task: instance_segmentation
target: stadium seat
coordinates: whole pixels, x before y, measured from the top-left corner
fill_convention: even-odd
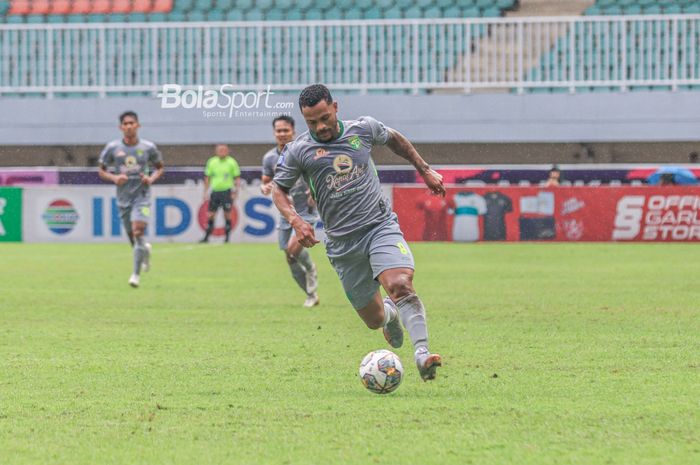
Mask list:
[[[29,15],[45,15],[50,13],[51,7],[51,2],[48,0],[34,0],[31,4],[31,9]],[[27,21],[33,23],[38,22],[43,22],[41,21],[31,21]]]
[[[121,13],[123,14],[130,13],[132,9],[132,5],[130,0],[113,0],[111,12],[116,13]]]
[[[171,11],[173,7],[173,0],[154,0],[152,6],[151,13],[166,13]]]
[[[132,13],[146,13],[151,12],[152,8],[152,4],[151,0],[133,0],[132,7]]]
[[[91,14],[108,14],[112,12],[111,0],[95,0],[92,4],[92,8],[90,11]]]
[[[28,15],[31,11],[31,2],[28,0],[12,0],[9,10],[8,15]]]

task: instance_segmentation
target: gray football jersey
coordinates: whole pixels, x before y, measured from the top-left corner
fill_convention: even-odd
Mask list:
[[[365,116],[355,120],[339,121],[340,137],[328,143],[318,141],[307,131],[286,146],[280,157],[274,179],[277,184],[287,189],[291,188],[299,177],[303,177],[309,185],[315,198],[327,235],[331,238],[340,238],[361,229],[384,221],[390,217],[392,213],[388,200],[384,197],[371,155],[372,145],[385,145],[389,137],[388,129],[380,122],[371,117]]]
[[[300,216],[308,222],[314,223],[318,215],[315,207],[310,207],[308,203],[308,194],[309,188],[307,183],[300,177],[289,191],[295,209]],[[264,155],[262,165],[263,175],[273,178],[274,176],[280,154],[275,146]],[[280,229],[286,229],[291,227],[285,218],[281,216],[280,221]]]
[[[128,206],[136,199],[140,197],[150,198],[150,187],[141,182],[140,174],[149,175],[154,165],[162,161],[162,156],[154,143],[147,140],[142,139],[134,146],[125,145],[121,139],[108,143],[100,154],[100,164],[116,174],[126,174],[129,180],[122,186],[117,186],[117,202],[119,206]]]

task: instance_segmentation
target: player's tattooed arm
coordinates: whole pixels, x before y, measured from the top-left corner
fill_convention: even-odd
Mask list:
[[[393,129],[388,129],[389,136],[386,144],[390,150],[399,156],[410,162],[422,176],[426,184],[432,193],[443,196],[446,194],[441,175],[432,169],[427,162],[423,159],[409,140],[399,132]]]
[[[294,208],[288,189],[274,182],[273,181],[272,197],[273,201],[283,217],[289,222],[294,229],[298,242],[305,247],[312,247],[319,242],[315,237],[314,228],[300,217]]]

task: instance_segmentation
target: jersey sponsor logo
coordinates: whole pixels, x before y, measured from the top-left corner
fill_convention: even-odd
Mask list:
[[[314,160],[324,157],[328,154],[328,151],[326,149],[322,148],[318,148],[315,153]]]
[[[57,199],[50,203],[42,216],[42,218],[50,231],[56,234],[63,235],[69,233],[75,226],[79,219],[79,216],[74,206],[70,201],[63,199]]]
[[[355,150],[357,150],[359,149],[361,145],[361,141],[359,137],[356,135],[350,138],[348,142],[349,142],[350,146]]]
[[[349,173],[353,167],[353,163],[352,158],[346,155],[341,154],[335,157],[333,161],[333,167],[337,174],[342,174]]]

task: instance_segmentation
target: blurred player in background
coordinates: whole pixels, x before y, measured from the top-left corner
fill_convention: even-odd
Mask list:
[[[397,218],[383,194],[370,152],[374,145],[387,145],[394,153],[410,162],[418,171],[433,194],[445,195],[442,176],[430,168],[407,139],[398,132],[367,116],[356,120],[342,121],[337,119],[337,105],[326,86],[315,84],[301,91],[299,99],[300,108],[309,130],[287,145],[281,155],[274,178],[273,198],[277,207],[294,229],[297,238],[304,247],[311,247],[318,243],[313,228],[299,214],[289,197],[289,192],[301,176],[307,181],[318,206],[327,234],[326,248],[327,254],[341,281],[347,297],[367,326],[372,329],[383,328],[385,337],[392,347],[400,347],[403,342],[402,321],[408,332],[415,349],[416,365],[423,380],[435,379],[437,367],[442,365],[441,355],[429,353],[425,307],[413,289],[414,260],[400,230]],[[380,284],[390,296],[382,301],[379,289]]]
[[[294,279],[307,296],[303,306],[309,308],[319,304],[317,270],[308,251],[303,247],[294,234],[294,230],[290,224],[285,218],[281,216],[278,231],[279,248],[285,251],[287,261]],[[265,195],[269,195],[274,187],[272,182],[280,154],[287,143],[293,140],[295,136],[295,123],[293,118],[289,116],[281,116],[273,120],[273,131],[277,146],[266,153],[263,158],[261,191]],[[308,184],[300,177],[288,192],[296,211],[306,223],[313,228],[318,218],[315,203],[312,198]]]
[[[133,272],[128,282],[134,288],[139,286],[140,274],[141,270],[148,271],[150,267],[151,245],[145,242],[144,233],[150,217],[150,186],[163,175],[164,167],[161,154],[154,143],[138,137],[139,122],[137,114],[129,110],[121,114],[119,118],[123,138],[107,144],[100,155],[99,178],[117,185],[117,202],[122,222],[133,248]]]
[[[224,211],[225,225],[225,237],[224,242],[229,242],[232,226],[231,211],[240,188],[240,168],[236,160],[229,155],[229,147],[224,144],[220,144],[215,147],[215,155],[207,161],[204,174],[204,202],[211,186],[211,192],[208,205],[208,223],[204,238],[199,243],[207,243],[213,231],[216,213],[220,207]]]

